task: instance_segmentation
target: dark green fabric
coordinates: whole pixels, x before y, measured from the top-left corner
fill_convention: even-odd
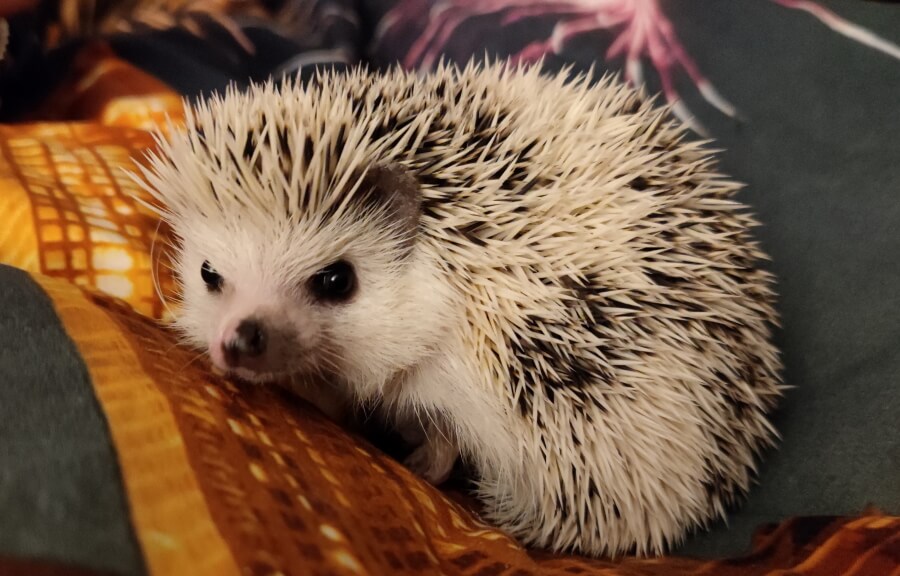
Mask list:
[[[0,556],[51,560],[122,575],[140,575],[146,573],[131,526],[123,487],[107,425],[95,397],[85,365],[57,317],[48,296],[24,272],[0,264],[0,464]]]
[[[729,518],[731,530],[719,525],[712,533],[695,539],[681,552],[714,556],[744,551],[755,525],[795,515],[855,514],[871,503],[893,513],[900,513],[900,139],[900,62],[833,32],[805,12],[789,11],[768,2],[731,3],[718,0],[672,0],[670,13],[687,46],[705,72],[747,119],[738,125],[693,97],[687,101],[724,149],[722,168],[749,186],[741,198],[751,205],[764,225],[757,233],[773,260],[771,267],[778,277],[783,330],[778,336],[786,364],[786,381],[797,388],[790,391],[776,423],[783,436],[782,446],[764,460],[759,481],[743,508]],[[858,2],[828,2],[836,12],[900,44],[900,7]]]

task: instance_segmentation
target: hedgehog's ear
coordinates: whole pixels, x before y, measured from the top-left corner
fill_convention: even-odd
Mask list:
[[[414,239],[421,215],[422,207],[421,187],[413,174],[399,163],[392,162],[374,164],[368,168],[361,180],[357,196],[364,204],[375,209],[386,209],[390,217],[403,232],[410,238],[410,243]]]

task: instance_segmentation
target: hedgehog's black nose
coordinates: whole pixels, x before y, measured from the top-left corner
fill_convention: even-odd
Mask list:
[[[234,338],[222,344],[225,358],[229,365],[236,366],[242,364],[242,359],[255,358],[263,354],[266,349],[266,334],[262,326],[255,320],[248,319],[241,322],[235,332]]]

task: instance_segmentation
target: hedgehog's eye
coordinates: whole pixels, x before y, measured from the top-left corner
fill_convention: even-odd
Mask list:
[[[217,292],[221,291],[224,281],[222,277],[213,269],[208,261],[204,261],[201,270],[201,276],[209,292]]]
[[[316,273],[311,280],[311,286],[312,290],[318,298],[331,301],[343,301],[351,296],[356,286],[356,279],[353,267],[347,261],[337,261]]]

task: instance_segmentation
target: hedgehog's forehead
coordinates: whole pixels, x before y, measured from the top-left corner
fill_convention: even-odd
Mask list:
[[[210,218],[199,214],[179,216],[180,221],[176,226],[176,230],[185,240],[199,246],[205,245],[219,253],[250,254],[255,258],[267,259],[266,265],[272,265],[272,261],[283,255],[289,255],[296,261],[307,259],[315,262],[317,254],[324,254],[323,258],[327,258],[329,252],[344,250],[354,239],[347,234],[350,223],[345,223],[345,229],[341,230],[337,222],[330,222],[319,219],[290,220],[282,218],[262,219],[233,214],[218,214]],[[353,226],[356,235],[364,233],[359,226]]]
[[[326,219],[318,218],[291,220],[285,219],[259,220],[251,218],[242,218],[240,214],[220,215],[211,219],[195,213],[180,215],[175,225],[176,232],[182,239],[184,250],[192,256],[183,263],[194,265],[207,259],[222,275],[245,278],[257,278],[260,283],[273,287],[280,285],[291,285],[339,259],[347,259],[389,263],[392,246],[385,233],[365,221],[350,217]]]

